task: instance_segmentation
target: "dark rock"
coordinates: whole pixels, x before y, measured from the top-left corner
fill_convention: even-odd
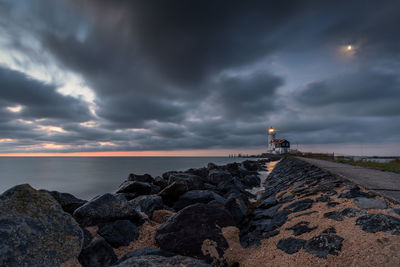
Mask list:
[[[323,231],[322,232],[322,233],[329,234],[336,234],[336,229],[332,226],[328,228]]]
[[[368,198],[362,197],[356,197],[358,198],[354,198],[353,201],[359,208],[366,209],[386,209],[387,207],[385,200]]]
[[[188,190],[200,190],[204,188],[204,183],[201,177],[192,174],[186,173],[171,173],[168,177],[168,183],[169,185],[175,182],[181,182],[186,183]]]
[[[160,187],[161,190],[168,186],[168,182],[161,177],[160,176],[156,176],[158,177],[155,177],[153,184]]]
[[[212,184],[217,185],[222,182],[226,182],[231,180],[232,179],[232,175],[228,171],[217,169],[212,169],[214,170],[210,170],[208,176],[208,182]]]
[[[57,191],[38,190],[40,191],[49,193],[61,206],[63,210],[71,214],[78,208],[83,205],[88,201],[85,200],[79,199],[72,195],[73,194],[65,193],[61,193]]]
[[[273,218],[269,219],[252,220],[242,230],[243,233],[251,232],[255,231],[260,233],[263,232],[267,232],[272,231],[281,226],[286,222],[288,217],[287,216],[290,212],[286,210],[284,210],[276,213],[276,214]]]
[[[150,183],[150,184],[154,182],[154,178],[151,175],[147,174],[139,175],[131,173],[128,177],[127,180],[130,181],[136,181],[141,182]]]
[[[84,237],[83,242],[83,248],[85,248],[89,245],[93,238],[92,234],[87,230],[84,228],[82,228],[83,236]]]
[[[79,261],[83,267],[97,267],[110,266],[116,262],[117,258],[112,248],[103,238],[99,237],[88,246],[88,247],[83,249],[78,258]]]
[[[133,181],[125,181],[119,188],[117,191],[117,193],[133,193],[139,195],[147,195],[151,193],[152,192],[152,188],[150,184],[145,182]]]
[[[183,181],[175,181],[162,190],[159,194],[161,196],[164,203],[170,206],[179,199],[179,197],[185,193],[189,190],[187,182]]]
[[[289,196],[288,196],[284,198],[279,200],[279,204],[280,203],[282,204],[287,203],[293,200],[295,198],[291,195]]]
[[[161,191],[161,187],[153,184],[150,184],[151,188],[151,190],[150,194],[157,194]]]
[[[212,185],[208,183],[204,183],[204,190],[207,190],[216,191],[217,189],[218,188],[214,185]]]
[[[319,197],[314,200],[317,202],[331,202],[331,200],[330,196],[326,195]]]
[[[393,208],[392,211],[393,212],[398,215],[400,215],[400,208]]]
[[[215,248],[221,259],[228,246],[227,242],[221,232],[221,228],[228,226],[234,226],[235,222],[229,212],[223,208],[205,204],[194,204],[183,209],[173,216],[157,230],[156,240],[161,249],[177,253],[182,255],[191,256],[209,261],[213,260],[210,256],[203,254],[202,247],[204,240],[208,239],[215,243]],[[219,259],[213,259],[215,260],[219,261]]]
[[[317,227],[318,226],[310,228],[308,227],[309,223],[310,222],[302,221],[298,223],[292,226],[293,227],[286,228],[286,230],[293,230],[293,235],[297,236],[306,233],[310,232],[316,229]]]
[[[343,193],[338,196],[340,198],[348,198],[348,199],[352,198],[361,197],[365,197],[367,198],[373,196],[372,194],[368,193],[366,193],[359,190],[361,189],[357,186],[352,185],[351,189],[348,191]]]
[[[91,200],[76,210],[73,215],[78,223],[85,227],[88,226],[96,225],[100,223],[111,222],[116,220],[125,219],[130,220],[138,225],[143,223],[144,221],[143,217],[135,210],[133,205],[127,201],[123,195],[119,194],[116,195],[107,193],[101,196],[99,196]]]
[[[245,160],[247,161],[243,161],[241,164],[244,168],[250,171],[256,171],[260,170],[260,168],[258,164],[256,163],[258,162],[253,161]]]
[[[289,237],[290,238],[282,239],[278,242],[277,247],[288,254],[293,254],[299,251],[303,247],[306,242],[306,240],[301,239],[297,239]]]
[[[270,196],[272,197],[269,197],[263,200],[258,204],[256,208],[259,209],[267,209],[271,207],[276,205],[277,204],[277,200],[276,200],[275,196]]]
[[[278,204],[274,206],[267,209],[257,209],[253,211],[253,220],[259,220],[265,218],[269,218],[271,219],[275,217],[278,213],[278,209],[283,205],[280,204]]]
[[[136,211],[140,212],[144,212],[147,216],[151,218],[155,210],[165,209],[162,199],[160,196],[145,195],[146,196],[140,196],[136,198],[129,201],[129,203],[133,206]]]
[[[102,236],[112,247],[117,248],[121,246],[127,246],[131,242],[137,239],[139,235],[138,229],[133,223],[128,220],[119,220],[110,223],[100,224],[99,227],[98,234]]]
[[[324,217],[332,219],[338,221],[343,221],[345,216],[350,218],[355,217],[362,215],[363,215],[367,214],[363,211],[351,208],[347,208],[341,211],[335,211],[329,212],[324,214]]]
[[[356,225],[360,226],[360,227],[363,231],[372,233],[381,232],[387,232],[394,235],[400,235],[400,219],[389,215],[381,214],[368,214],[358,218],[356,221]]]
[[[187,173],[192,174],[198,176],[204,181],[206,181],[208,176],[208,172],[207,168],[200,168],[194,169],[192,168],[185,171],[185,173]]]
[[[116,263],[115,265],[116,265],[128,259],[128,258],[144,256],[155,255],[165,257],[171,257],[176,256],[176,254],[171,252],[148,247],[145,248],[129,252],[121,257]]]
[[[264,239],[267,239],[274,236],[278,235],[280,233],[278,230],[274,230],[272,231],[267,232],[263,233],[253,232],[248,233],[240,238],[240,242],[242,246],[246,248],[255,245],[260,245],[261,243],[260,241]]]
[[[230,197],[226,202],[224,206],[230,213],[235,221],[236,225],[239,225],[242,220],[243,222],[243,220],[247,214],[248,210],[247,206],[243,198],[239,197]]]
[[[227,200],[212,191],[204,190],[193,190],[185,193],[179,197],[178,201],[174,204],[173,208],[177,211],[178,211],[185,207],[193,204],[200,203],[206,204],[214,200],[223,205],[226,201]]]
[[[284,209],[289,210],[292,212],[297,212],[301,211],[306,210],[312,207],[313,201],[313,200],[308,198],[306,199],[300,200],[293,203],[289,205]]]
[[[328,202],[327,205],[328,208],[334,207],[340,204],[339,202]]]
[[[147,256],[131,257],[117,265],[114,267],[176,267],[180,266],[191,267],[212,267],[211,265],[207,264],[200,260],[189,257],[179,255],[172,257],[165,257],[157,255],[145,255]]]
[[[334,255],[338,255],[338,251],[341,251],[342,246],[343,238],[337,235],[333,234],[321,234],[308,240],[304,246],[304,247],[308,253],[317,255],[320,258],[325,258],[329,254]]]
[[[47,193],[33,189],[30,185],[24,184],[13,187],[0,195],[0,266],[60,266],[65,262],[78,256],[80,252],[83,242],[83,234],[81,229],[69,213],[64,212],[60,204],[51,196]]]
[[[247,175],[241,180],[244,185],[249,188],[255,187],[259,186],[261,182],[260,178],[256,175]]]

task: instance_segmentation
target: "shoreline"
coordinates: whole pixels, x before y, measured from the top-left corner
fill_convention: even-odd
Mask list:
[[[153,266],[175,266],[180,263],[189,266],[259,266],[300,265],[355,266],[361,264],[365,266],[392,266],[400,263],[400,210],[400,206],[348,181],[333,176],[315,166],[294,158],[285,158],[278,162],[272,172],[262,182],[259,171],[265,171],[267,159],[218,166],[212,163],[203,168],[167,172],[160,176],[130,174],[128,178],[115,192],[102,195],[88,201],[78,199],[70,194],[33,189],[28,185],[22,185],[11,188],[0,196],[1,222],[9,220],[9,224],[0,223],[0,233],[7,229],[26,229],[26,235],[11,230],[7,232],[8,237],[0,241],[7,252],[0,255],[0,264],[12,266],[27,264],[32,266],[49,265],[76,266],[136,266],[147,264]],[[34,220],[36,227],[32,228],[23,223]],[[21,254],[22,247],[28,247],[31,254]],[[62,243],[69,247],[68,251],[56,247]],[[249,193],[256,187],[261,187],[257,195]],[[36,240],[31,240],[34,232],[36,237],[47,236]],[[376,258],[365,261],[371,254]],[[35,249],[41,252],[34,254]]]

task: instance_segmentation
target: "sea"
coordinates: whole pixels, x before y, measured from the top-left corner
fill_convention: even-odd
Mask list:
[[[197,168],[204,167],[211,162],[218,165],[222,165],[233,162],[241,162],[247,159],[241,158],[217,157],[0,157],[0,194],[15,185],[29,183],[33,188],[40,189],[53,190],[70,193],[79,198],[88,200],[98,195],[110,192],[114,192],[130,173],[141,174],[148,173],[154,177],[158,176],[167,171],[175,170],[182,171],[191,168]]]

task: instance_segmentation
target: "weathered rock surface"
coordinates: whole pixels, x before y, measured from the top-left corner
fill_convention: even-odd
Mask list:
[[[162,198],[163,202],[167,205],[171,206],[178,200],[180,196],[187,192],[189,189],[188,185],[186,181],[175,181],[163,189],[159,194]]]
[[[148,256],[131,257],[115,266],[116,267],[176,267],[180,266],[189,267],[211,267],[211,265],[204,262],[200,260],[189,257],[182,256],[180,255],[172,257],[165,257],[157,255],[146,255]]]
[[[202,203],[206,204],[214,200],[223,205],[227,201],[223,197],[212,191],[206,190],[191,190],[180,196],[180,197],[173,207],[176,211],[178,211],[187,206],[198,203]]]
[[[243,221],[247,214],[248,210],[245,200],[240,196],[231,195],[225,203],[224,207],[229,211],[233,218],[236,224],[237,225],[238,225]]]
[[[333,234],[322,234],[312,238],[305,243],[304,247],[308,253],[314,254],[321,258],[327,258],[325,257],[329,254],[335,255],[338,255],[338,251],[341,251],[342,246],[343,238],[337,235]]]
[[[104,238],[112,247],[117,248],[121,246],[127,246],[131,242],[135,240],[139,237],[139,231],[137,227],[133,223],[128,220],[119,220],[110,223],[100,224],[99,227],[98,234]]]
[[[277,243],[277,248],[278,248],[285,252],[289,254],[292,254],[297,252],[305,245],[306,241],[306,240],[289,237],[290,238],[282,239]]]
[[[329,212],[324,214],[324,217],[332,219],[338,221],[343,221],[344,219],[344,217],[346,217],[350,218],[359,216],[367,214],[366,213],[366,212],[359,210],[351,208],[347,208],[341,211],[335,211]]]
[[[150,184],[154,182],[154,178],[151,175],[147,174],[140,175],[131,173],[128,177],[127,180],[130,181],[137,181],[141,182],[150,183]]]
[[[156,240],[161,249],[177,253],[183,255],[207,260],[209,262],[213,260],[219,261],[223,257],[224,250],[228,248],[227,242],[221,232],[221,228],[228,226],[234,226],[235,223],[231,215],[222,207],[214,205],[202,204],[194,204],[183,209],[173,216],[157,230]],[[202,249],[203,243],[207,240],[214,242],[218,255],[216,259],[208,255],[204,255]]]
[[[140,196],[133,199],[129,201],[131,205],[135,208],[134,209],[140,212],[144,212],[147,216],[152,217],[154,211],[157,210],[165,209],[162,199],[160,196],[145,195],[146,196]]]
[[[83,234],[81,228],[74,220],[71,215],[63,211],[59,203],[51,196],[47,193],[33,189],[29,184],[15,186],[3,193],[0,197],[0,266],[58,266],[72,258],[76,258],[79,254],[83,244]]]
[[[293,230],[293,235],[296,236],[302,235],[302,234],[310,232],[316,229],[317,227],[318,226],[312,227],[308,227],[309,223],[310,222],[304,221],[302,221],[288,228],[285,229],[288,230]]]
[[[145,248],[133,251],[130,252],[124,255],[117,261],[115,265],[116,265],[130,258],[135,257],[146,256],[153,255],[165,257],[171,257],[176,256],[176,254],[171,252],[148,247]]]
[[[387,205],[385,201],[380,199],[367,198],[363,197],[358,197],[354,199],[353,198],[354,203],[360,208],[365,209],[386,209],[387,207]]]
[[[137,224],[140,224],[144,222],[143,217],[135,210],[133,205],[129,202],[126,199],[123,195],[119,194],[110,194],[108,193],[97,197],[91,200],[76,210],[73,215],[78,223],[84,226],[89,226],[96,225],[100,223],[112,222],[116,220],[127,219]]]
[[[400,235],[400,219],[396,218],[392,216],[378,213],[379,214],[370,214],[359,217],[356,221],[356,225],[360,226],[360,228],[366,232],[374,233],[379,232],[387,232],[394,235]]]
[[[287,206],[285,209],[288,210],[292,212],[297,212],[309,209],[311,208],[314,201],[311,199],[308,198],[306,199],[299,200]]]
[[[78,208],[83,205],[88,201],[80,199],[79,199],[74,196],[71,194],[67,193],[63,193],[56,191],[38,190],[40,191],[49,193],[61,206],[63,210],[71,214]]]
[[[83,249],[81,253],[78,258],[79,261],[83,267],[101,267],[110,266],[116,262],[117,258],[112,248],[103,238],[99,237],[90,244],[87,248]]]
[[[125,181],[119,188],[117,191],[117,193],[133,193],[139,195],[147,195],[151,193],[152,192],[152,188],[150,184],[145,182],[135,181]]]

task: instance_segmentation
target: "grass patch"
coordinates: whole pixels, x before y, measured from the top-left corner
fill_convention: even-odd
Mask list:
[[[345,159],[336,159],[335,161],[337,162],[346,163],[354,165],[372,168],[397,172],[400,172],[400,159],[398,158],[388,162],[378,162],[361,160]]]

